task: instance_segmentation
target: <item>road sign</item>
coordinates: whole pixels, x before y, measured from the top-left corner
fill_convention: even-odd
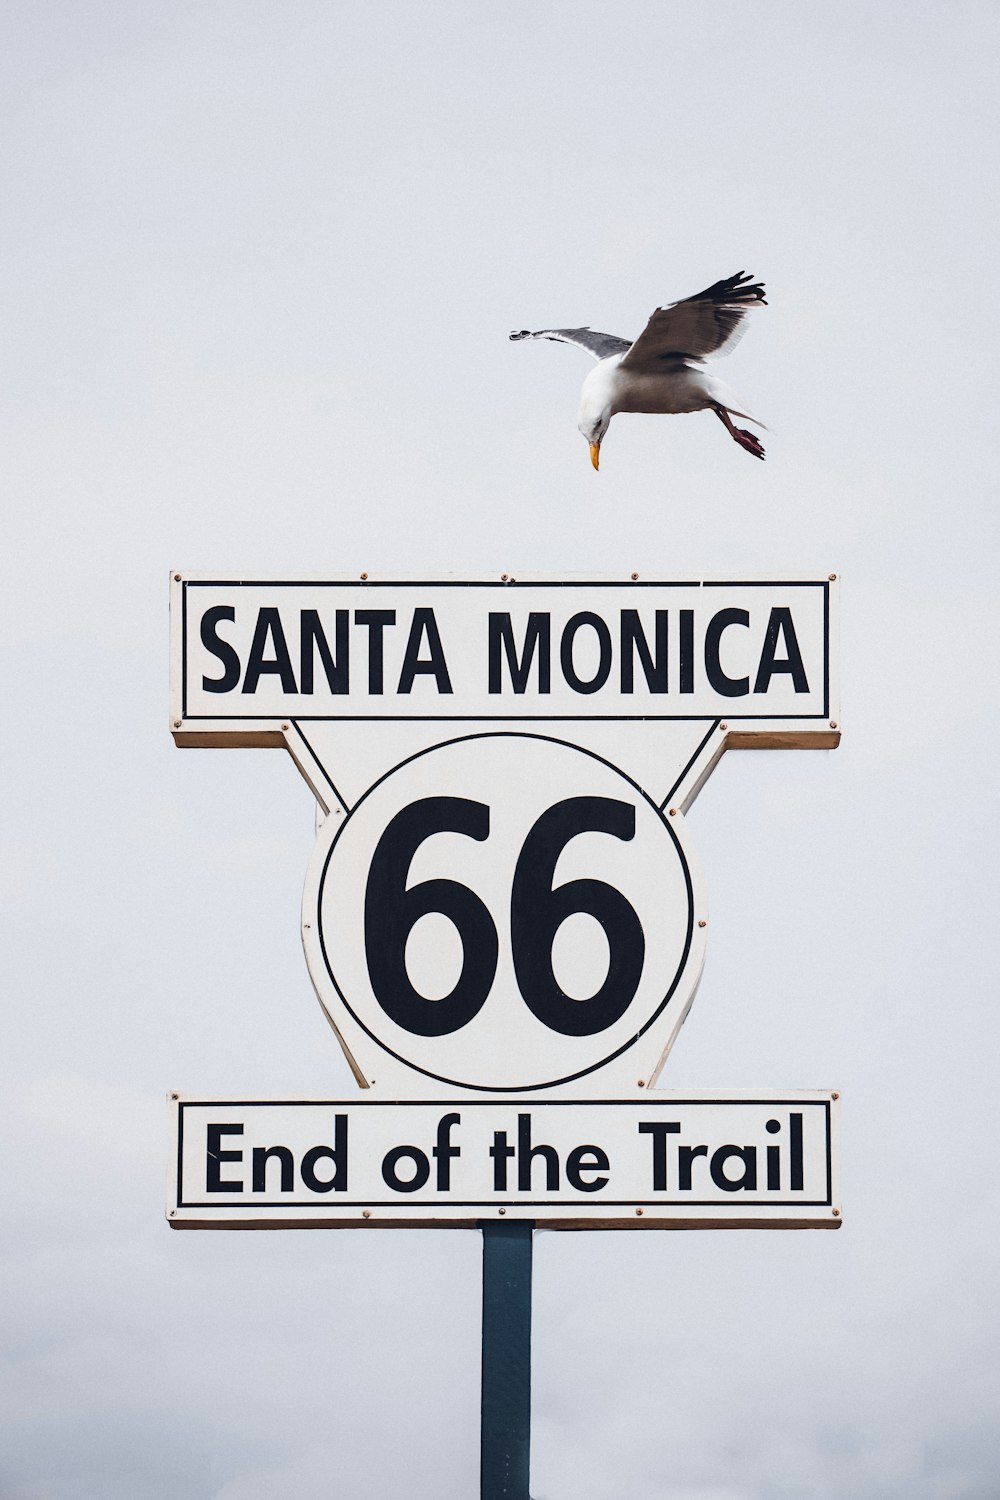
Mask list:
[[[834,748],[840,737],[836,674],[836,577],[779,581],[533,580],[208,580],[173,574],[171,724],[177,745],[286,747],[315,795],[319,816],[302,906],[302,942],[315,991],[366,1096],[347,1101],[206,1099],[171,1094],[172,1162],[167,1218],[175,1228],[480,1227],[484,1241],[481,1496],[527,1500],[529,1471],[532,1228],[839,1228],[836,1092],[680,1096],[654,1086],[694,997],[705,956],[707,901],[684,815],[727,748]]]
[[[452,1101],[248,1101],[171,1096],[171,1130],[176,1146],[167,1219],[177,1228],[472,1227],[486,1219],[526,1220],[547,1228],[639,1228],[840,1227],[836,1145],[838,1095],[827,1091],[766,1098],[747,1094],[683,1095],[664,1091],[622,1101],[555,1097],[503,1101],[466,1097]]]
[[[313,986],[361,1084],[387,1099],[570,1092],[577,1098],[619,1099],[653,1085],[694,996],[705,957],[708,901],[683,816],[726,748],[830,748],[837,744],[835,577],[777,582],[616,580],[242,581],[174,577],[172,605],[172,729],[178,745],[287,747],[315,794],[321,813],[303,901],[302,937]]]

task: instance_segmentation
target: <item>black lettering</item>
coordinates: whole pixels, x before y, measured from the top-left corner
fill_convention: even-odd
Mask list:
[[[514,1148],[507,1144],[507,1131],[494,1131],[493,1145],[488,1153],[494,1162],[494,1190],[499,1191],[507,1191],[507,1161],[515,1155]]]
[[[317,610],[303,609],[300,618],[300,691],[304,696],[314,692],[314,654],[318,648],[329,690],[333,694],[347,694],[349,689],[349,611],[338,609],[335,613],[335,659],[332,653]]]
[[[795,694],[808,693],[809,688],[790,610],[786,607],[776,607],[771,610],[754,687],[754,693],[762,693],[768,690],[772,676],[779,673],[791,674]],[[780,637],[784,643],[786,656],[779,660],[776,654]]]
[[[781,1147],[768,1145],[766,1149],[767,1190],[780,1190],[781,1184],[781,1174],[780,1167]],[[781,1126],[777,1119],[769,1119],[764,1127],[769,1134],[775,1134],[780,1132]]]
[[[488,688],[490,695],[503,692],[500,647],[503,646],[513,690],[518,695],[526,691],[528,677],[537,648],[538,654],[538,693],[546,694],[550,693],[550,657],[551,621],[548,612],[529,612],[521,656],[518,660],[510,614],[490,612],[488,619]]]
[[[638,611],[629,609],[621,613],[621,689],[623,693],[633,693],[634,655],[638,654],[649,693],[664,694],[668,691],[668,667],[667,658],[668,636],[668,610],[655,610],[655,645],[652,654],[645,635]]]
[[[347,1155],[348,1117],[338,1113],[335,1117],[334,1144],[332,1148],[325,1144],[314,1147],[304,1154],[300,1169],[300,1173],[304,1184],[309,1191],[325,1193],[330,1191],[345,1192],[348,1186],[348,1159]],[[334,1174],[328,1179],[318,1178],[315,1168],[318,1162],[325,1159],[334,1162]]]
[[[718,1188],[728,1192],[743,1190],[756,1190],[757,1183],[756,1148],[731,1145],[723,1145],[713,1153],[710,1164],[711,1177]],[[734,1158],[738,1158],[743,1164],[742,1176],[734,1182],[725,1172],[725,1163]]]
[[[240,660],[235,648],[229,643],[218,636],[216,627],[221,620],[235,621],[235,608],[222,605],[207,609],[201,620],[200,633],[203,646],[223,664],[223,677],[212,679],[202,676],[203,690],[210,693],[223,693],[231,691],[238,685],[240,674]]]
[[[275,608],[262,608],[259,612],[249,656],[242,691],[245,695],[256,692],[260,677],[264,675],[279,675],[283,692],[293,694],[297,691],[293,668],[280,618],[279,610]],[[268,658],[265,654],[270,637],[273,644],[274,655]]]
[[[243,1192],[243,1183],[221,1179],[221,1167],[223,1163],[242,1161],[243,1155],[241,1150],[227,1151],[221,1149],[221,1140],[224,1135],[241,1135],[245,1132],[242,1124],[209,1124],[207,1128],[206,1173],[206,1187],[208,1192]]]
[[[436,1185],[439,1191],[450,1191],[451,1160],[461,1155],[460,1148],[452,1145],[450,1139],[451,1128],[460,1123],[460,1113],[454,1112],[443,1116],[438,1124],[436,1144],[431,1152],[437,1163]]]
[[[667,1164],[667,1135],[680,1133],[681,1127],[677,1122],[643,1122],[638,1124],[638,1132],[653,1135],[653,1191],[666,1191],[668,1187]]]
[[[392,1149],[386,1154],[382,1164],[382,1176],[387,1185],[396,1192],[411,1193],[419,1190],[426,1184],[430,1171],[430,1165],[426,1154],[417,1147],[410,1145],[403,1145]],[[396,1170],[400,1161],[408,1157],[413,1163],[413,1176],[408,1179],[401,1179]]]
[[[690,694],[694,692],[694,610],[682,608],[679,612],[679,689],[682,694]]]
[[[792,1113],[789,1118],[790,1150],[790,1190],[795,1191],[802,1191],[804,1185],[803,1162],[803,1115],[799,1113]]]
[[[257,1192],[266,1192],[266,1166],[269,1159],[277,1159],[280,1164],[280,1191],[285,1194],[294,1191],[294,1161],[293,1154],[289,1148],[282,1146],[273,1146],[268,1148],[255,1147],[252,1152],[252,1191]]]
[[[531,1191],[531,1172],[533,1161],[536,1156],[541,1156],[545,1163],[546,1177],[546,1190],[551,1192],[559,1189],[559,1165],[557,1152],[552,1146],[543,1144],[532,1146],[531,1141],[531,1114],[518,1114],[518,1191]]]
[[[593,612],[585,611],[573,615],[564,628],[561,639],[560,652],[561,668],[567,684],[578,693],[591,694],[603,687],[609,677],[612,660],[612,647],[609,629],[603,618]],[[590,679],[580,678],[575,669],[573,653],[576,636],[579,630],[585,627],[593,628],[599,644],[599,660],[596,674]]]
[[[383,654],[383,633],[386,626],[391,626],[395,624],[396,615],[394,610],[365,609],[355,611],[355,622],[368,629],[368,682],[369,694],[380,695],[384,692]]]
[[[607,1185],[609,1179],[606,1175],[591,1181],[585,1181],[582,1176],[583,1171],[607,1173],[610,1165],[608,1156],[601,1147],[589,1145],[580,1145],[569,1152],[566,1162],[566,1176],[568,1184],[579,1191],[586,1192],[597,1192]]]
[[[723,671],[720,660],[720,645],[723,632],[732,625],[749,626],[749,615],[747,611],[736,608],[727,608],[717,612],[710,621],[706,632],[704,649],[706,673],[713,689],[721,695],[729,697],[743,696],[749,693],[749,677],[731,679]]]
[[[438,693],[449,694],[453,691],[445,659],[440,636],[433,609],[429,608],[415,608],[399,680],[398,693],[410,694],[416,674],[434,675]],[[425,660],[420,658],[419,653],[422,640],[426,636],[429,655]]]
[[[703,1145],[693,1147],[683,1146],[678,1147],[678,1190],[683,1191],[689,1191],[692,1187],[692,1164],[695,1159],[701,1157],[708,1157],[708,1147]]]

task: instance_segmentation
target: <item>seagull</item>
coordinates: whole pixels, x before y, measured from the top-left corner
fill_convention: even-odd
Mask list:
[[[765,303],[764,286],[741,271],[694,295],[654,311],[641,335],[634,341],[584,328],[511,331],[510,340],[545,339],[579,346],[599,361],[582,386],[578,428],[587,441],[594,470],[599,468],[600,445],[615,412],[676,413],[713,410],[739,446],[763,461],[765,452],[754,433],[734,426],[731,417],[739,417],[764,427],[760,420],[737,408],[735,394],[705,368],[705,357],[729,353],[743,334],[745,315],[752,307]]]

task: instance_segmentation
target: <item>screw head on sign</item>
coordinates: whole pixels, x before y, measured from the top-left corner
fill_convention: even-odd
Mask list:
[[[363,1218],[368,1219],[371,1217],[371,1211],[366,1208],[363,1212]]]
[[[719,726],[720,731],[725,731],[729,729],[728,723],[722,721]]]
[[[172,1100],[177,1100],[179,1097],[178,1093],[174,1092],[171,1092],[170,1096]]]
[[[707,919],[699,919],[698,924],[699,928],[705,928],[707,925]]]
[[[506,573],[502,573],[500,576],[500,581],[507,582],[509,575]]]
[[[286,722],[281,724],[282,731],[288,731],[290,725]]]
[[[369,575],[367,571],[360,573],[360,581],[368,581]]]
[[[832,1100],[838,1100],[840,1096],[839,1091],[832,1091],[831,1096]]]
[[[836,581],[838,576],[836,573],[832,573],[828,575],[829,581]]]
[[[506,1213],[506,1209],[502,1207],[498,1211],[499,1215],[504,1216]]]
[[[841,1215],[841,1211],[836,1208],[832,1210],[832,1215],[839,1218]]]
[[[831,729],[838,729],[838,721],[832,721],[831,719],[830,724]]]
[[[182,576],[179,572],[173,574],[174,581],[181,581]]]
[[[636,1207],[635,1212],[636,1216],[644,1216],[644,1210],[640,1207]]]
[[[672,807],[668,811],[670,817],[675,817],[677,813],[677,809]]]
[[[176,1211],[172,1209],[169,1213],[169,1217],[175,1217],[176,1215]]]
[[[631,577],[632,581],[638,581],[639,577],[639,572],[632,572]]]
[[[641,1088],[645,1087],[645,1080],[641,1078],[637,1080],[637,1087]]]
[[[178,729],[182,727],[182,720],[177,720],[173,722],[173,728]]]

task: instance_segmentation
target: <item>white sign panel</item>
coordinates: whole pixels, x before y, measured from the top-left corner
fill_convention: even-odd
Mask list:
[[[177,1147],[166,1214],[176,1228],[398,1227],[468,1227],[489,1219],[527,1219],[547,1228],[838,1228],[841,1222],[837,1178],[837,1093],[800,1092],[774,1097],[662,1093],[626,1100],[524,1099],[520,1100],[306,1101],[212,1100],[171,1095],[172,1135]]]
[[[172,584],[172,731],[179,746],[274,745],[288,749],[315,794],[321,812],[303,900],[302,941],[315,990],[361,1085],[394,1099],[570,1091],[578,1097],[619,1098],[654,1084],[695,993],[705,956],[708,902],[683,816],[727,747],[832,748],[837,742],[835,576],[781,581],[536,580],[214,580],[174,574]]]
[[[780,582],[538,581],[475,582],[227,581],[176,576],[174,718],[190,742],[220,734],[247,740],[283,721],[439,719],[458,721],[645,718],[657,720],[726,718],[734,724],[827,730],[836,713],[831,684],[831,578]]]

